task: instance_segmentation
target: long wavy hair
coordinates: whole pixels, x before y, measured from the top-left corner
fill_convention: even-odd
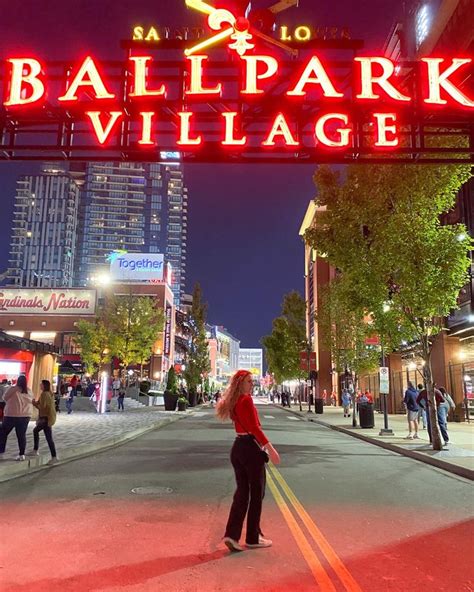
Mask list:
[[[228,387],[218,402],[216,409],[216,415],[222,420],[232,419],[234,407],[238,399],[243,392],[243,382],[246,377],[251,376],[250,372],[246,370],[239,370],[234,374]]]

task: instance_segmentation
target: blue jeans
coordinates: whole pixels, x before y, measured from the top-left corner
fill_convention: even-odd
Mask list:
[[[13,429],[15,429],[19,448],[19,455],[24,455],[26,447],[26,435],[28,426],[30,419],[29,417],[20,417],[4,416],[2,426],[0,433],[0,453],[4,453],[8,436]]]
[[[426,410],[420,407],[419,410],[418,416],[418,420],[420,420],[421,418],[422,422],[423,428],[426,428],[427,426]]]
[[[449,437],[447,429],[447,420],[448,410],[445,404],[441,403],[438,407],[437,412],[439,425],[442,436],[445,443],[449,443]]]
[[[73,399],[74,398],[70,398],[66,399],[66,407],[68,414],[70,414],[72,413]]]

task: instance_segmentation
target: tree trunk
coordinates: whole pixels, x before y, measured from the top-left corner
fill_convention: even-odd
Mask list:
[[[424,375],[428,397],[428,410],[431,429],[431,437],[433,450],[440,451],[442,450],[442,444],[438,421],[436,398],[434,392],[434,387],[432,375],[431,360],[431,347],[428,336],[422,339],[422,356],[425,363],[424,370]]]

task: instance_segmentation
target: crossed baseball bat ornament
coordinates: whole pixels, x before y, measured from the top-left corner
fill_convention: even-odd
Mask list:
[[[250,34],[250,21],[244,16],[236,17],[233,13],[226,9],[219,9],[212,6],[201,0],[185,0],[187,6],[198,11],[208,15],[208,24],[211,29],[219,32],[205,40],[194,46],[185,50],[185,55],[188,56],[195,54],[228,38],[234,42],[228,46],[233,49],[241,56],[254,47],[251,41],[254,35],[263,39],[293,54],[297,53],[297,51],[287,47],[286,45],[258,31],[254,31]],[[275,13],[298,4],[298,0],[281,0],[268,10]],[[224,25],[230,25],[224,29]]]

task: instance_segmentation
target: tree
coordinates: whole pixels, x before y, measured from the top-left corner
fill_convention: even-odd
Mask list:
[[[205,327],[207,310],[207,306],[202,300],[202,292],[199,283],[196,283],[193,292],[193,302],[190,315],[191,340],[189,353],[187,354],[184,375],[189,391],[193,393],[197,392],[197,386],[201,383],[202,378],[211,370],[208,345]]]
[[[458,294],[465,281],[470,262],[467,255],[472,242],[463,225],[441,226],[440,215],[453,207],[458,190],[471,174],[470,167],[465,165],[416,166],[412,165],[368,165],[349,168],[345,179],[327,167],[320,167],[314,177],[318,191],[317,204],[323,207],[316,227],[307,231],[306,240],[341,271],[360,304],[376,325],[383,326],[383,313],[388,307],[397,318],[401,329],[400,342],[404,331],[419,343],[421,355],[424,361],[425,380],[429,394],[434,449],[441,450],[441,440],[438,428],[431,365],[431,354],[433,339],[443,327],[443,318],[455,307]]]
[[[282,307],[282,315],[273,320],[272,333],[262,338],[262,344],[264,346],[269,370],[273,373],[277,384],[287,380],[305,377],[306,373],[300,369],[300,351],[306,351],[308,346],[306,338],[306,304],[299,292],[293,291],[284,296]]]
[[[99,372],[100,368],[111,361],[112,356],[110,350],[110,334],[101,316],[94,322],[90,322],[83,320],[78,321],[78,332],[74,339],[81,352],[81,358],[85,366],[87,372],[94,376]]]
[[[354,387],[357,392],[358,382],[361,375],[372,370],[378,366],[379,360],[379,352],[373,348],[366,345],[366,340],[373,335],[375,329],[368,323],[363,307],[352,297],[350,288],[343,275],[339,277],[323,289],[316,316],[321,337],[330,353],[337,372],[347,377],[350,371],[354,378]],[[353,426],[357,425],[356,413],[352,413],[352,420]]]
[[[107,328],[113,336],[110,343],[111,353],[119,359],[124,370],[131,365],[144,365],[151,357],[154,345],[158,338],[159,334],[163,332],[164,318],[163,311],[157,308],[154,299],[144,296],[135,296],[131,294],[126,296],[115,296],[107,301],[105,315]]]

